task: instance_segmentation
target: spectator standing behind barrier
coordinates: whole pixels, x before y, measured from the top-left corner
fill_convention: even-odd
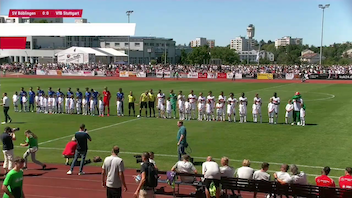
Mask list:
[[[14,161],[15,166],[11,171],[10,170],[6,176],[2,185],[2,190],[4,193],[3,198],[24,198],[25,196],[23,192],[23,171],[21,170],[24,166],[25,160],[22,158],[16,158]]]
[[[315,178],[316,185],[322,187],[335,187],[335,183],[334,180],[329,177],[328,176],[330,172],[331,168],[327,166],[325,167],[324,167],[322,171],[322,175],[318,177]]]
[[[208,156],[206,162],[205,161],[202,165],[202,173],[204,176],[204,183],[206,187],[206,196],[207,198],[211,198],[210,191],[213,189],[209,189],[212,187],[213,184],[215,186],[216,190],[215,194],[216,198],[220,198],[220,182],[221,176],[220,169],[217,163],[214,161],[213,160],[211,156]]]
[[[177,136],[178,156],[178,160],[181,161],[181,156],[185,154],[186,154],[185,150],[188,146],[187,139],[187,133],[186,128],[183,124],[183,121],[179,121],[178,120],[177,125],[179,128]]]
[[[137,188],[134,194],[134,197],[137,198],[139,195],[139,198],[155,198],[154,191],[154,187],[149,186],[150,181],[148,181],[150,174],[151,168],[148,167],[150,166],[154,166],[153,164],[149,162],[149,153],[143,153],[142,156],[142,160],[143,162],[141,166],[141,179]]]
[[[102,186],[106,188],[107,198],[121,198],[122,194],[122,188],[121,188],[123,185],[124,191],[127,191],[127,187],[125,182],[124,171],[124,164],[123,160],[119,157],[118,156],[119,152],[119,148],[118,146],[114,146],[112,150],[111,156],[105,158],[102,168]]]
[[[79,131],[75,133],[75,137],[77,141],[77,147],[74,158],[72,162],[70,170],[66,173],[69,175],[71,175],[73,171],[75,164],[79,157],[81,158],[81,161],[78,175],[84,175],[83,168],[88,149],[88,144],[87,140],[91,141],[92,140],[86,129],[84,124],[83,123],[80,127]]]
[[[3,167],[5,175],[6,173],[12,169],[14,154],[14,149],[13,140],[16,140],[15,132],[14,134],[13,131],[10,127],[6,127],[4,132],[0,137],[3,144],[3,148],[4,160]]]

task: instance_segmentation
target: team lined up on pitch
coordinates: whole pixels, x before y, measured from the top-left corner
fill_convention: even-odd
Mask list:
[[[247,122],[247,108],[249,101],[243,92],[237,101],[233,93],[230,93],[227,98],[222,91],[217,99],[210,90],[206,96],[201,92],[197,98],[192,89],[187,98],[181,90],[177,95],[172,89],[167,97],[160,89],[156,95],[151,89],[141,94],[139,103],[136,103],[136,98],[131,91],[127,97],[128,103],[129,116],[136,116],[135,111],[135,105],[139,105],[139,113],[138,117],[142,116],[143,108],[145,111],[145,116],[148,116],[148,108],[149,110],[149,117],[155,116],[155,106],[157,107],[158,113],[160,118],[176,118],[178,114],[180,120],[188,120],[223,121],[236,122],[236,109],[238,109],[239,118],[239,122],[243,123]],[[67,114],[98,115],[103,117],[105,115],[110,116],[110,105],[111,95],[105,86],[102,96],[97,90],[86,88],[84,95],[77,87],[75,95],[69,87],[65,95],[59,88],[55,93],[50,86],[46,95],[38,86],[36,94],[31,87],[28,93],[22,88],[19,94],[16,91],[13,97],[13,102],[15,111],[29,111],[34,112],[35,107],[37,113],[61,114]],[[296,92],[293,98],[289,100],[285,108],[285,123],[290,124],[305,125],[305,106],[299,92]],[[267,109],[269,120],[269,124],[274,124],[278,123],[279,107],[281,103],[280,99],[276,93],[270,98]],[[253,99],[252,110],[253,123],[262,123],[262,100],[257,93]],[[116,95],[117,116],[124,116],[124,106],[125,96],[120,87]]]

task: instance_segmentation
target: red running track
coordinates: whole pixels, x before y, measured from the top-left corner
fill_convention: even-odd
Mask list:
[[[85,198],[101,198],[106,197],[105,192],[105,188],[102,187],[101,182],[101,168],[94,166],[85,166],[84,169],[87,175],[77,176],[78,168],[76,166],[73,175],[65,175],[69,168],[69,166],[48,164],[47,170],[37,170],[38,166],[33,164],[29,164],[29,169],[24,172],[24,191],[26,198],[76,198],[80,197]],[[127,169],[125,172],[125,177],[128,190],[122,194],[124,198],[132,198],[138,184],[133,180],[133,175],[136,175],[136,171],[132,169]],[[182,186],[179,193],[185,196],[190,194],[188,193],[194,192],[194,188],[190,186]],[[173,189],[166,184],[159,184],[158,188],[164,187],[166,193],[171,193]],[[243,192],[242,197],[246,198],[253,197],[253,193]],[[169,195],[157,195],[156,198],[160,198],[173,197]],[[264,195],[259,195],[260,198],[264,197]],[[1,178],[3,182],[3,175]]]

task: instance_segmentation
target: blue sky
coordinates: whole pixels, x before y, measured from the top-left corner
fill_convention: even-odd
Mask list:
[[[83,17],[88,19],[89,22],[96,23],[122,23],[127,22],[127,17],[125,13],[128,9],[135,11],[131,16],[131,22],[136,23],[136,36],[152,36],[172,38],[179,44],[188,43],[197,37],[203,37],[216,40],[216,45],[224,46],[229,44],[230,40],[240,35],[245,36],[247,26],[252,23],[256,28],[255,39],[274,40],[283,36],[302,37],[304,44],[315,45],[320,45],[321,20],[322,12],[318,7],[318,4],[331,4],[330,8],[325,11],[325,21],[324,44],[328,44],[352,41],[352,0],[0,0],[0,14],[8,14],[8,9],[83,9]],[[74,19],[68,19],[69,23]]]

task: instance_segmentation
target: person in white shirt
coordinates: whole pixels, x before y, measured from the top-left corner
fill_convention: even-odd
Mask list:
[[[240,123],[245,123],[247,120],[247,106],[248,102],[247,98],[246,98],[244,93],[242,93],[241,97],[239,99],[239,109],[240,119]]]
[[[18,107],[19,99],[18,92],[15,92],[12,99],[13,100],[14,110],[16,112],[18,112]]]
[[[185,99],[184,95],[182,95],[182,91],[180,91],[178,96],[177,98],[179,113],[179,118],[180,120],[184,120],[185,118],[185,110],[184,101],[185,103],[184,99]]]
[[[196,174],[198,173],[195,167],[190,161],[190,156],[186,154],[182,156],[182,161],[178,161],[171,169],[171,171],[175,171],[178,173],[183,173]],[[181,182],[191,183],[195,181],[195,178],[191,176],[181,176],[180,178]]]
[[[278,182],[283,185],[292,183],[292,179],[289,173],[286,172],[289,170],[289,166],[287,164],[283,164],[281,167],[279,172],[274,173],[274,177],[277,181]]]
[[[278,115],[279,111],[280,99],[277,95],[277,93],[275,92],[272,98],[273,99],[274,109],[274,114],[275,120],[274,118],[274,123],[275,125],[278,121]]]
[[[10,100],[7,95],[7,93],[3,93],[2,103],[3,109],[5,120],[5,121],[0,124],[2,124],[11,123],[12,121],[12,120],[8,114],[8,113],[10,106]]]
[[[222,115],[223,107],[222,102],[218,101],[218,103],[216,105],[217,119],[215,120],[219,121],[222,121]]]
[[[90,102],[90,108],[91,116],[95,116],[95,102],[93,97],[91,97]]]
[[[215,109],[215,98],[212,94],[212,91],[209,91],[207,98],[208,101],[210,101],[211,107],[213,109]],[[215,111],[213,111],[212,114],[212,120],[215,121]]]
[[[74,114],[75,106],[76,108],[75,101],[73,94],[69,100],[70,102],[70,114]]]
[[[53,103],[53,96],[50,96],[48,99],[48,111],[51,115],[53,112],[53,108],[56,104]]]
[[[269,163],[263,162],[261,166],[261,170],[258,170],[254,172],[253,176],[253,180],[259,180],[266,181],[270,181],[270,174],[267,173],[267,172],[269,169]],[[255,191],[254,193],[254,197],[257,197],[257,193]],[[271,197],[271,195],[267,195],[264,197]]]
[[[206,187],[206,196],[207,198],[211,198],[209,190],[211,183],[215,183],[214,184],[216,188],[216,198],[220,198],[220,184],[221,174],[220,169],[217,163],[214,161],[213,160],[211,156],[208,156],[206,162],[205,161],[202,165],[202,173],[204,176],[204,183]]]
[[[43,98],[42,107],[41,107],[44,113],[47,114],[48,112],[48,96],[43,96]]]
[[[55,115],[57,112],[57,97],[55,94],[52,99],[52,111]]]
[[[81,99],[77,97],[76,100],[76,110],[77,114],[81,114],[83,112],[81,112],[83,107],[82,106],[82,99]]]
[[[191,108],[190,112],[191,114],[191,119],[196,119],[196,115],[197,103],[197,97],[198,96],[194,95],[194,91],[192,89],[189,95],[188,94],[188,98]]]
[[[305,108],[303,103],[301,103],[300,116],[301,122],[301,126],[305,126],[305,116],[306,112],[305,114]]]
[[[259,96],[259,94],[256,94],[254,98],[254,103],[256,106],[256,113],[257,111],[256,117],[254,122],[258,122],[258,116],[260,119],[260,123],[262,123],[262,116],[261,112],[262,100]],[[254,118],[253,119],[254,121]]]
[[[234,94],[232,93],[230,93],[230,96],[227,101],[228,101],[227,110],[228,120],[230,123],[232,119],[232,115],[234,116],[234,120],[232,121],[236,122],[236,112],[235,108],[237,101],[237,100],[238,99],[234,98]]]
[[[98,104],[99,106],[99,117],[104,117],[104,103],[102,97],[100,97],[99,100]]]
[[[69,114],[70,112],[70,98],[67,98],[66,96],[65,101],[65,110],[66,114]]]
[[[290,170],[292,174],[291,176],[292,182],[293,183],[295,184],[308,185],[307,175],[302,171],[299,171],[298,167],[297,166],[293,164],[292,166],[291,164]]]
[[[222,166],[220,168],[220,172],[222,177],[233,178],[235,175],[235,169],[233,167],[229,166],[229,158],[227,157],[222,157],[221,160],[221,164]]]
[[[274,113],[275,109],[273,102],[273,99],[271,98],[268,104],[268,110],[269,124],[273,124],[274,122],[274,117],[275,111]]]
[[[58,113],[64,114],[64,98],[62,97],[64,97],[63,93],[62,95],[58,97]]]
[[[172,107],[170,99],[170,97],[168,97],[166,103],[166,117],[169,119],[171,119],[171,115]]]
[[[81,115],[88,115],[88,106],[87,101],[84,97],[82,100],[83,114]]]
[[[42,95],[39,96],[39,100],[40,104],[39,102],[40,106],[40,112],[43,113],[44,113],[44,111],[42,107],[43,105],[44,96]]]
[[[165,119],[165,94],[163,93],[162,92],[160,89],[157,95],[157,103],[158,101],[157,107],[159,116],[157,117],[164,117]]]
[[[252,106],[252,113],[253,119],[253,123],[257,123],[258,119],[258,111],[257,106],[258,105],[254,104]]]
[[[36,112],[39,113],[40,113],[40,96],[39,98],[38,94],[36,94],[35,98]]]
[[[120,100],[121,99],[117,97],[116,105],[117,107],[117,116],[122,116],[122,104]]]
[[[225,97],[223,92],[222,90],[218,98],[220,105],[221,103],[222,112],[221,110],[222,121],[225,121],[226,117],[226,95]]]
[[[285,108],[286,111],[285,116],[285,124],[291,124],[293,120],[292,121],[293,117],[293,107],[292,100],[289,100],[288,103]]]
[[[206,121],[212,121],[213,111],[212,104],[210,100],[207,100],[206,109]]]
[[[236,174],[238,178],[247,179],[252,179],[254,171],[254,169],[250,167],[250,161],[248,159],[244,159],[242,163],[242,167],[238,168],[236,172]]]
[[[206,98],[204,97],[202,92],[200,92],[198,99],[198,121],[202,121],[204,116],[204,120],[206,120],[206,115],[205,111],[206,103]]]
[[[22,96],[22,103],[23,107],[22,111],[25,112],[27,112],[28,108],[28,104],[26,103],[28,103],[27,98],[26,96]]]
[[[191,120],[191,105],[189,101],[189,98],[185,103],[185,120]]]

